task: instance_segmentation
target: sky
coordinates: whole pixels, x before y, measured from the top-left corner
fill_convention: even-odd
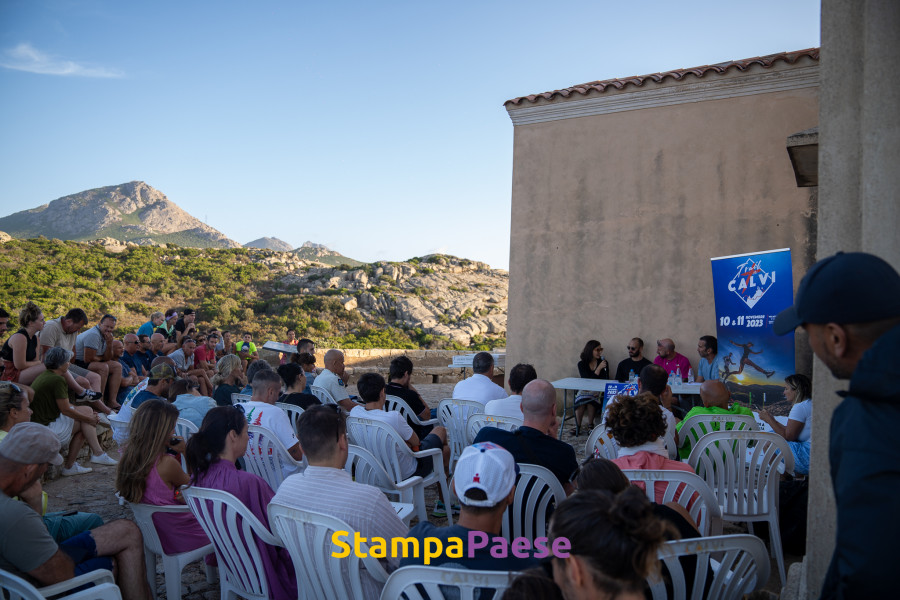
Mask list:
[[[441,251],[508,269],[514,128],[503,105],[505,100],[597,80],[658,72],[819,46],[819,1],[813,0],[739,2],[511,1],[402,2],[216,1],[138,3],[94,0],[0,0],[0,217],[85,190],[141,179],[160,191],[180,207],[241,244],[268,235],[298,246],[309,239],[360,261],[401,260]]]

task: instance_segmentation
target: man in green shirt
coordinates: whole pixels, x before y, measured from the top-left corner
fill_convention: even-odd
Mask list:
[[[718,380],[707,380],[702,383],[700,389],[700,395],[703,405],[692,408],[676,426],[676,431],[680,433],[683,426],[693,415],[744,415],[753,417],[752,411],[738,404],[731,405],[731,394],[724,384]],[[690,436],[686,431],[684,436],[679,435],[679,439],[686,439],[685,446],[679,449],[679,458],[688,459],[691,449]],[[714,423],[709,426],[714,430],[718,430],[718,424]],[[734,426],[729,424],[726,428],[731,430]]]

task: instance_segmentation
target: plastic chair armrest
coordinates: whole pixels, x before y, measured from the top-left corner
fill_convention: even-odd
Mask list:
[[[410,487],[413,487],[422,481],[424,479],[420,476],[412,476],[400,482],[394,484],[397,490],[404,490]]]
[[[83,574],[68,580],[37,589],[43,596],[48,597],[60,594],[68,590],[90,583],[96,583],[98,584],[106,582],[116,584],[112,571],[101,569]]]
[[[368,574],[375,580],[380,583],[383,583],[387,580],[388,574],[383,566],[378,559],[374,558],[367,554],[362,560]]]
[[[436,418],[425,420],[421,420],[417,417],[414,417],[414,422],[420,426],[437,425],[441,422]]]

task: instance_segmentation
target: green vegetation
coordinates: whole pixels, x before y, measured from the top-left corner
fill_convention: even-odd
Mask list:
[[[257,341],[282,338],[286,329],[291,328],[325,346],[348,348],[430,348],[467,349],[449,338],[424,333],[421,329],[400,329],[380,319],[368,324],[358,311],[346,311],[334,296],[351,295],[348,289],[323,290],[318,294],[301,294],[296,284],[284,285],[267,266],[256,262],[246,248],[213,249],[208,248],[133,246],[119,253],[108,252],[102,246],[40,237],[0,244],[0,305],[15,316],[28,300],[33,300],[42,308],[47,319],[56,318],[75,306],[84,309],[93,323],[106,312],[118,316],[117,336],[135,330],[156,310],[190,307],[198,309],[198,327],[249,331]],[[472,345],[471,349],[489,348],[490,341],[486,338]],[[414,292],[424,297],[430,291],[421,286]],[[505,345],[505,339],[497,338],[492,345]],[[388,290],[376,288],[372,290],[373,296]]]

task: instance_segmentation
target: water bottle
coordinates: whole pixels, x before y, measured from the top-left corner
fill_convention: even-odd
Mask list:
[[[674,372],[669,372],[668,379],[667,383],[670,387],[674,385]]]
[[[689,368],[688,375],[688,380],[687,382],[692,385],[695,381],[694,376],[692,369]]]
[[[680,384],[683,380],[681,371],[679,366],[676,370],[676,383]]]
[[[631,383],[633,383],[635,379],[635,374],[634,369],[631,369],[629,372],[628,382]]]

